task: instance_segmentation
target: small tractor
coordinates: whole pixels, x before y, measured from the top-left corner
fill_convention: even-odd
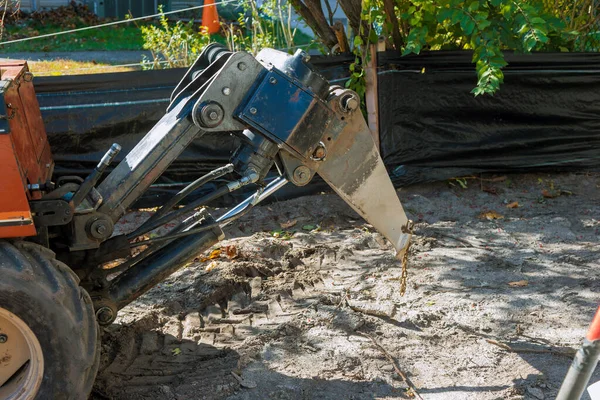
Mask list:
[[[298,186],[307,185],[317,173],[332,189],[391,242],[405,261],[412,230],[360,109],[360,99],[354,91],[330,84],[309,64],[309,56],[300,50],[293,55],[270,49],[262,50],[256,57],[244,52],[231,52],[217,45],[209,45],[187,72],[173,92],[165,115],[117,165],[111,165],[121,147],[114,143],[88,177],[64,176],[53,179],[54,162],[26,62],[3,63],[0,73],[0,229],[0,399],[85,399],[90,394],[99,365],[101,327],[114,322],[117,312],[225,237],[222,229],[289,182]],[[239,137],[240,143],[229,163],[195,180],[167,201],[143,224],[128,234],[115,234],[115,224],[192,141],[208,132]],[[253,194],[215,220],[202,206],[245,186]],[[213,192],[180,205],[189,194],[212,180],[227,176],[233,178]],[[146,234],[175,220],[167,234],[147,238]],[[108,270],[100,266],[116,260],[125,260]]]

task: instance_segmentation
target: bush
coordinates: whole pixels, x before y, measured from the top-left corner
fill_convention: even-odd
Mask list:
[[[145,69],[155,69],[185,67],[190,66],[198,56],[204,47],[211,42],[211,37],[202,27],[196,28],[193,21],[186,23],[178,21],[171,26],[167,18],[164,14],[160,16],[158,25],[141,26],[140,29],[142,33],[144,43],[143,48],[152,52],[152,59],[143,58],[142,67]],[[162,12],[162,6],[159,11]]]

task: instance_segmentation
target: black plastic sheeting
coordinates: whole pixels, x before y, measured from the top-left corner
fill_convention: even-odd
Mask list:
[[[600,166],[600,53],[567,53],[505,54],[509,65],[504,69],[505,82],[494,96],[473,96],[470,92],[477,82],[470,52],[431,52],[416,56],[402,57],[395,53],[379,53],[379,106],[381,153],[395,183],[399,185],[438,180],[484,172],[521,172],[545,170],[598,170]]]
[[[474,97],[470,92],[477,82],[470,52],[433,52],[404,57],[388,52],[378,54],[379,107],[381,152],[395,184],[401,185],[438,180],[484,172],[523,172],[537,170],[600,169],[600,54],[542,53],[527,55],[506,54],[509,64],[505,69],[505,83],[496,95]],[[114,141],[123,146],[119,159],[123,157],[164,114],[171,92],[184,73],[184,69],[38,78],[34,82],[56,163],[56,175],[86,175]],[[194,142],[171,166],[159,183],[188,182],[226,162],[237,145],[233,137],[221,134],[207,134]],[[348,77],[348,66],[355,59],[350,56],[313,57],[311,61],[332,83],[343,85]],[[304,189],[287,185],[278,198],[287,198],[327,189],[321,180],[317,179]],[[179,188],[154,188],[140,205],[148,206],[160,204],[163,196],[169,196]]]

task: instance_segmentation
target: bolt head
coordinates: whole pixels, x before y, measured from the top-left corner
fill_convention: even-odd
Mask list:
[[[341,103],[343,110],[347,112],[354,111],[360,106],[358,99],[353,95],[346,95],[348,96],[344,96],[341,100]]]
[[[201,106],[199,111],[194,111],[198,114],[194,116],[194,121],[198,121],[196,123],[206,128],[213,128],[219,126],[222,122],[224,118],[224,110],[219,104],[215,103],[209,103]]]
[[[252,106],[249,110],[249,111],[251,114],[255,114],[257,113],[257,109],[253,107]]]
[[[229,96],[231,93],[231,89],[229,87],[225,87],[222,90],[222,92],[225,96]]]
[[[277,79],[275,77],[271,77],[269,80],[269,81],[271,84],[275,84],[277,83]]]
[[[314,158],[321,159],[326,156],[325,150],[324,148],[319,146],[314,152],[313,155]]]
[[[298,53],[304,62],[306,62],[310,61],[311,58],[309,54],[304,51],[298,51]]]
[[[245,63],[243,62],[239,62],[237,66],[240,71],[243,71],[247,69],[247,67]]]
[[[108,220],[98,219],[91,223],[87,229],[90,236],[94,239],[101,240],[105,238],[110,235],[111,231],[111,226]]]
[[[112,309],[108,307],[101,307],[96,313],[96,317],[99,323],[104,325],[108,324],[112,321],[114,317],[114,313]]]
[[[7,335],[4,334],[0,334],[0,344],[6,343],[8,339]]]
[[[310,169],[308,167],[301,165],[294,170],[293,175],[293,179],[295,184],[301,186],[305,185],[310,181],[311,173]]]

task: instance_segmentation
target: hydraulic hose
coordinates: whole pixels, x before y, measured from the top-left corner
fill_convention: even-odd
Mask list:
[[[181,201],[195,190],[207,183],[224,175],[233,171],[233,164],[228,164],[219,168],[218,168],[199,178],[184,188],[169,200],[153,215],[141,226],[142,230],[145,226],[162,217]]]

